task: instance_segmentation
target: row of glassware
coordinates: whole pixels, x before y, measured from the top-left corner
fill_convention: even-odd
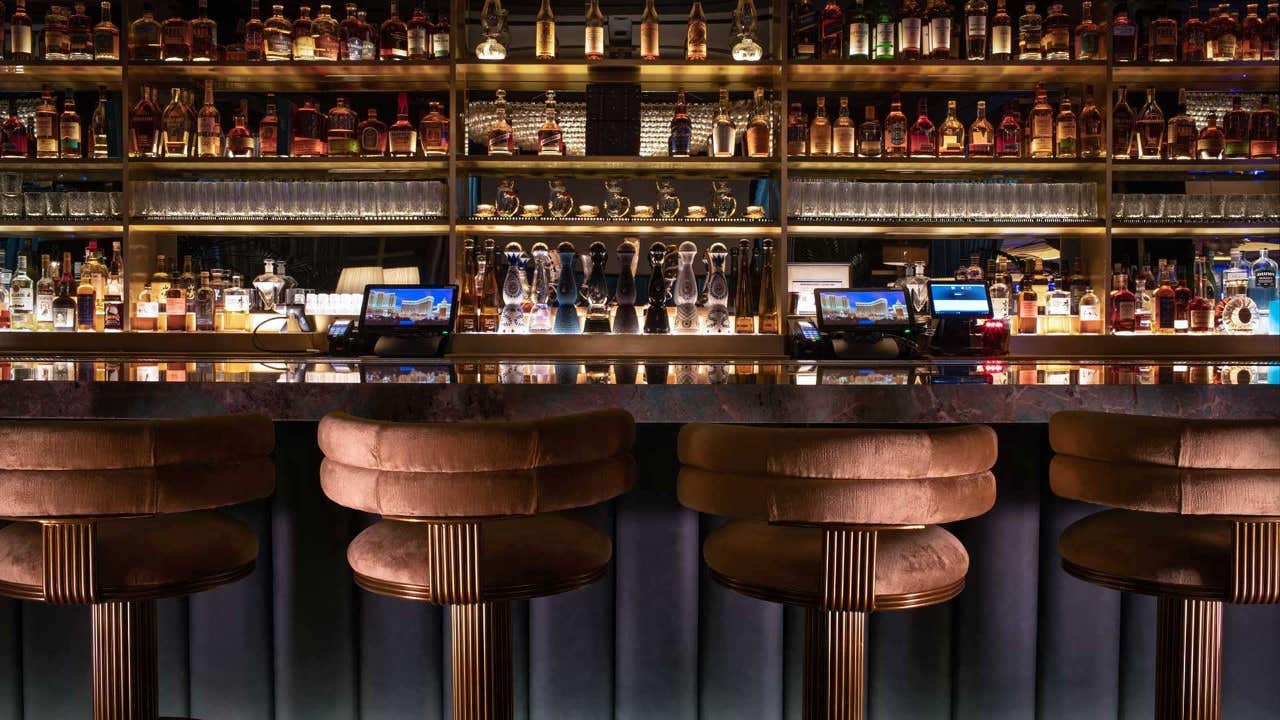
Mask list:
[[[52,218],[80,220],[90,220],[120,217],[121,192],[80,191],[24,191],[16,193],[5,193],[0,196],[0,216],[7,218]]]
[[[235,180],[200,181],[139,181],[134,183],[134,216],[144,218],[226,219],[231,218],[267,219],[320,219],[413,220],[444,217],[447,201],[445,184],[437,181],[349,181],[327,182],[284,180],[249,181]]]
[[[1232,194],[1200,195],[1162,194],[1118,194],[1113,195],[1111,206],[1114,219],[1146,222],[1153,221],[1176,222],[1185,218],[1196,219],[1204,218],[1243,221],[1255,221],[1280,219],[1280,194]]]
[[[1002,220],[1040,221],[1084,221],[1098,219],[1098,183],[874,182],[815,179],[802,179],[790,183],[789,212],[792,217],[807,218],[933,220],[980,222]]]

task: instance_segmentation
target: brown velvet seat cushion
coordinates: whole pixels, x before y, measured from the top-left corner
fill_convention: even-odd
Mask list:
[[[587,585],[603,575],[610,560],[612,548],[608,537],[586,524],[554,513],[529,517],[492,520],[483,523],[479,538],[481,602],[509,600],[544,596],[568,591]],[[347,557],[359,584],[369,590],[395,596],[434,601],[431,590],[427,548],[427,527],[424,523],[382,520],[362,532],[349,546]]]
[[[200,592],[238,579],[252,570],[258,553],[257,537],[244,523],[216,512],[196,512],[173,515],[104,521],[98,524],[95,551],[95,573],[101,601],[163,598]],[[17,522],[0,529],[0,594],[27,599],[43,599],[43,563],[42,530],[39,523]]]
[[[771,601],[820,608],[823,588],[823,530],[819,528],[775,525],[752,521],[733,521],[714,532],[704,543],[703,557],[717,580],[743,594]],[[968,566],[968,555],[961,542],[943,528],[927,527],[921,530],[883,531],[878,534],[874,590],[876,609],[893,609],[942,602],[961,591]]]
[[[684,506],[703,512],[739,518],[786,522],[890,524],[930,524],[950,522],[983,514],[993,506],[996,492],[995,479],[989,471],[954,477],[931,477],[912,479],[825,479],[737,473],[714,472],[686,465],[679,471],[678,498]]]
[[[1050,475],[1052,489],[1060,496],[1129,510],[1190,515],[1227,515],[1280,516],[1280,470],[1240,470],[1185,468],[1092,460],[1066,455],[1056,455],[1052,461]]]
[[[1076,411],[1055,413],[1050,420],[1050,441],[1055,453],[1103,461],[1191,468],[1207,468],[1249,470],[1280,470],[1280,421],[1244,420],[1196,420]]]
[[[1220,518],[1192,517],[1109,509],[1084,518],[1067,527],[1059,539],[1059,551],[1067,571],[1090,582],[1115,589],[1168,596],[1221,600],[1227,599],[1232,557],[1232,522]]]
[[[274,443],[272,421],[258,414],[173,420],[53,421],[0,421],[0,517],[43,518],[77,516],[137,515],[181,512],[225,506],[271,495],[274,484],[274,467],[270,459]]]

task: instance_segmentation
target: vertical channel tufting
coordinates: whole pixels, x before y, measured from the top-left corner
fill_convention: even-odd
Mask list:
[[[452,605],[450,609],[452,644],[452,720],[510,720],[513,716],[513,685],[511,649],[511,612],[509,602]]]
[[[1268,521],[1236,521],[1233,526],[1233,548],[1230,602],[1244,604],[1271,604],[1280,602],[1280,522]]]
[[[476,522],[427,523],[428,543],[429,586],[433,602],[441,604],[476,603],[480,598],[479,538],[480,532],[480,523]]]
[[[829,610],[868,612],[874,609],[874,584],[877,531],[873,530],[829,528],[824,531],[823,562],[823,608]]]
[[[804,720],[861,720],[864,716],[866,681],[865,658],[865,645],[866,613],[851,611],[830,611],[814,608],[805,608]]]
[[[92,522],[46,522],[42,524],[43,576],[44,601],[55,605],[92,603],[98,598],[94,574],[95,526]]]
[[[1161,597],[1157,599],[1157,651],[1155,720],[1218,720],[1221,712],[1221,638],[1222,606],[1221,602]]]
[[[96,603],[92,608],[93,640],[93,680],[94,720],[155,720],[158,716],[158,690],[156,610],[154,601]]]

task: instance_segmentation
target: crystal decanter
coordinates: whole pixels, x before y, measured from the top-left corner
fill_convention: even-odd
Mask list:
[[[713,216],[720,219],[730,219],[736,214],[737,202],[733,195],[729,182],[725,180],[712,180],[712,187],[713,194],[712,205]]]
[[[507,270],[502,289],[504,304],[499,317],[499,333],[523,333],[527,330],[523,308],[525,283],[524,279],[525,257],[523,249],[518,242],[510,242],[504,248],[507,264]]]
[[[675,190],[673,181],[667,180],[657,180],[656,185],[657,189],[656,212],[659,217],[669,219],[678,217],[681,209],[681,202]]]
[[[708,253],[710,267],[705,283],[706,300],[705,305],[707,313],[706,320],[706,333],[732,333],[731,315],[728,308],[729,288],[725,273],[728,251],[724,244],[717,242],[710,247]]]
[[[613,332],[620,334],[637,334],[640,330],[635,304],[637,299],[637,291],[635,279],[635,271],[638,259],[638,243],[633,239],[626,239],[616,249],[620,267],[615,292],[615,308],[613,324]]]
[[[665,245],[660,242],[654,242],[649,249],[650,272],[647,295],[647,307],[645,313],[644,334],[666,334],[670,332],[670,327],[666,304],[668,296],[668,287],[662,271],[667,250]]]
[[[547,204],[547,210],[551,216],[558,218],[568,217],[574,209],[574,198],[567,190],[564,181],[557,178],[548,181],[549,194]]]
[[[548,248],[545,243],[539,242],[532,246],[532,267],[531,298],[533,303],[528,322],[528,332],[533,333],[547,333],[553,330],[552,316],[549,306],[551,291],[551,272],[552,264]]]
[[[559,244],[556,251],[559,259],[559,275],[556,287],[557,308],[555,316],[554,332],[561,334],[576,334],[581,332],[576,305],[578,293],[574,271],[574,262],[576,255],[576,250],[573,244],[567,241]]]
[[[514,217],[521,207],[515,179],[505,178],[499,181],[494,204],[494,212],[501,217]]]
[[[507,49],[502,41],[505,33],[505,29],[508,13],[502,6],[500,0],[486,0],[481,11],[481,27],[484,40],[476,47],[476,57],[481,60],[496,61],[506,59]]]
[[[695,334],[699,332],[699,315],[697,306],[698,288],[694,268],[694,263],[698,248],[693,242],[685,241],[678,246],[678,269],[673,289],[673,297],[676,308],[675,321],[673,331],[679,334]]]
[[[587,314],[583,330],[586,333],[609,333],[611,329],[608,305],[609,297],[609,290],[605,272],[607,260],[607,247],[598,241],[591,244],[587,253],[583,254],[582,259],[584,267],[584,285],[582,293],[587,303]]]
[[[608,218],[622,218],[627,216],[631,208],[631,201],[622,188],[622,181],[618,179],[610,179],[605,181],[605,188],[608,195],[603,204],[603,209]]]

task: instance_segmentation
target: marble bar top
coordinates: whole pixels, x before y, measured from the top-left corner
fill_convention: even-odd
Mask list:
[[[613,407],[627,409],[642,423],[728,422],[733,423],[1045,423],[1054,412],[1073,409],[1196,418],[1280,419],[1280,365],[1182,365],[1127,363],[926,363],[910,365],[663,363],[506,363],[419,365],[388,363],[129,361],[117,363],[67,361],[61,365],[22,364],[0,361],[0,417],[121,418],[176,417],[234,413],[261,413],[282,421],[315,421],[332,410],[399,421],[452,421],[531,418]]]

